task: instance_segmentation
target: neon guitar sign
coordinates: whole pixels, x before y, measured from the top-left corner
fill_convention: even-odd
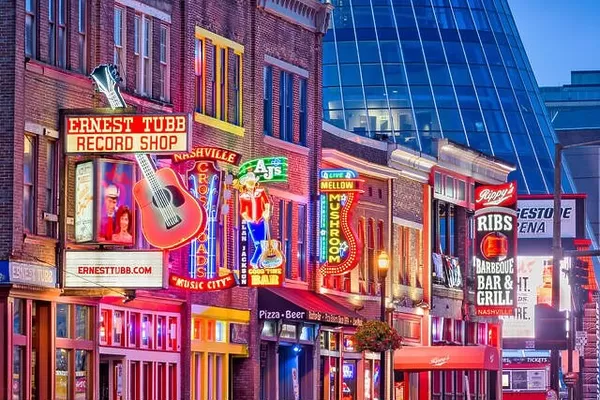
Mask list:
[[[140,209],[142,230],[145,238],[152,246],[162,249],[173,249],[181,247],[190,242],[204,228],[207,219],[205,211],[201,209],[195,198],[188,192],[175,172],[169,168],[161,168],[157,170],[153,162],[147,154],[135,153],[135,157],[144,177],[133,186],[133,196]],[[112,109],[123,108],[127,106],[120,92],[118,85],[120,78],[115,66],[110,65],[99,65],[91,74],[98,90],[106,96]]]

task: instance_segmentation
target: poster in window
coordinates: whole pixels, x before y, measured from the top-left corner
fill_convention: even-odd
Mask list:
[[[357,393],[356,365],[357,365],[355,360],[345,360],[343,363],[342,374],[343,372],[342,393],[342,400],[358,400]]]
[[[135,182],[134,166],[131,162],[108,160],[99,160],[97,164],[97,175],[98,183],[95,197],[96,205],[96,233],[97,241],[103,243],[127,246],[133,246],[135,235],[135,222],[134,203],[132,189]]]
[[[94,205],[93,201],[95,184],[94,179],[94,166],[93,161],[89,161],[75,165],[75,242],[80,243],[89,242],[94,240]]]

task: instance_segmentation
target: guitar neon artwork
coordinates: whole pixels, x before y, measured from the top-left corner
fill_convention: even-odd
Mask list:
[[[282,253],[281,246],[281,242],[277,240],[272,240],[270,237],[270,226],[269,221],[270,220],[266,219],[266,240],[260,241],[260,245],[262,249],[262,252],[259,258],[258,263],[262,268],[278,268],[282,266],[285,260],[284,254]]]
[[[134,185],[133,196],[140,209],[142,230],[146,239],[152,246],[162,249],[174,249],[185,245],[197,236],[198,232],[203,231],[206,223],[206,214],[195,199],[187,190],[176,173],[171,168],[162,168],[157,170],[148,155],[136,153],[135,157],[144,177]],[[123,108],[127,106],[119,90],[118,83],[121,79],[115,65],[100,65],[90,74],[96,84],[98,90],[106,96],[112,109]]]

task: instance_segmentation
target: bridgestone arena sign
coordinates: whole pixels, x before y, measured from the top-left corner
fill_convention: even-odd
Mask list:
[[[517,214],[516,210],[517,198],[516,181],[501,185],[478,187],[475,192],[475,222],[476,240],[475,263],[476,287],[476,315],[483,316],[513,316],[516,303],[516,290]]]

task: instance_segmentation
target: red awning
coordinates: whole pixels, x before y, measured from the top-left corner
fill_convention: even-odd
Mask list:
[[[458,370],[499,370],[501,363],[501,357],[498,349],[490,346],[425,346],[421,347],[404,347],[395,351],[394,358],[394,369],[404,371]]]

